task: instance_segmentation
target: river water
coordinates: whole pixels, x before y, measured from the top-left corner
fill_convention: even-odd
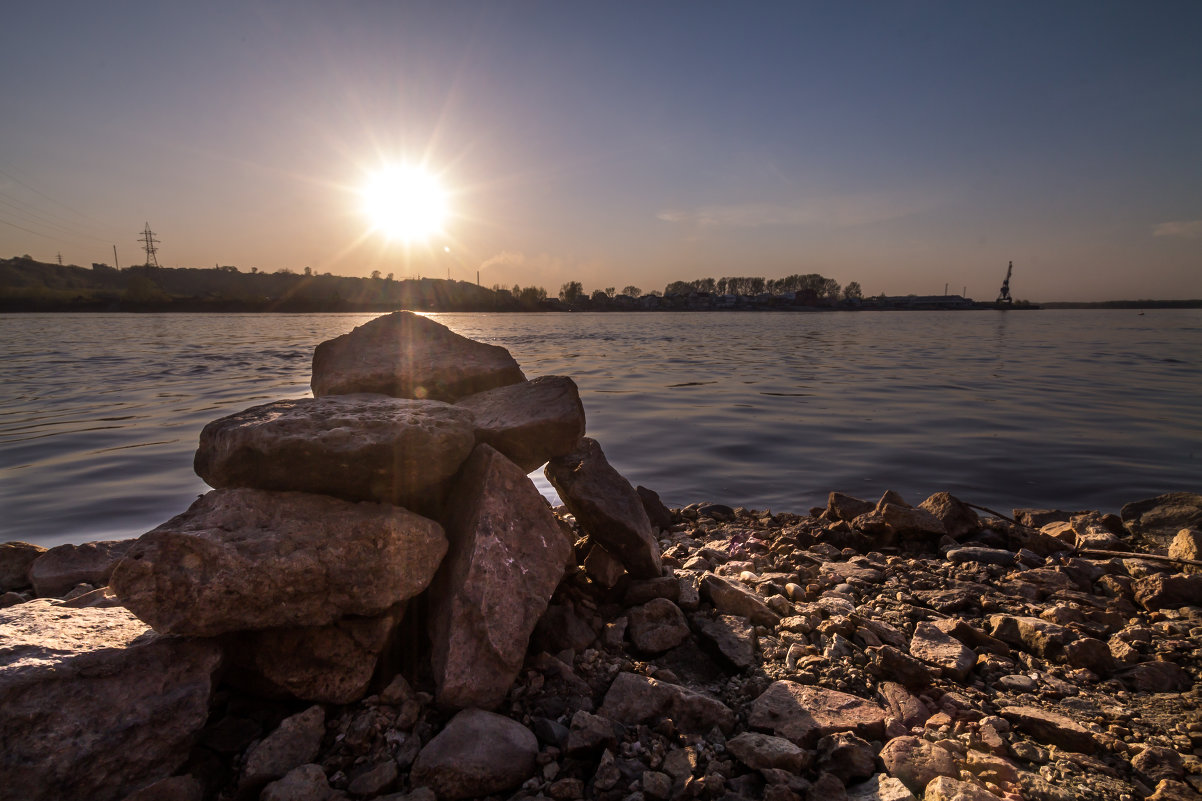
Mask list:
[[[1002,511],[1026,506],[1115,511],[1124,503],[1173,490],[1202,491],[1202,310],[1051,310],[994,312],[449,314],[434,316],[460,334],[508,347],[529,377],[566,373],[578,382],[588,417],[588,430],[627,479],[656,489],[670,506],[709,500],[777,511],[808,511],[834,489],[871,500],[892,488],[914,504],[938,490]],[[371,315],[56,315],[0,316],[0,541],[19,539],[44,545],[137,536],[182,510],[207,487],[191,471],[199,430],[210,420],[266,401],[307,395],[313,346],[370,319]],[[538,472],[532,477],[548,498],[555,494]]]

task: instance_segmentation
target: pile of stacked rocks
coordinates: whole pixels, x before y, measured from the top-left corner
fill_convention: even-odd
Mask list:
[[[203,431],[195,468],[215,490],[139,540],[42,549],[13,542],[0,550],[0,767],[7,795],[20,798],[436,801],[469,798],[635,801],[690,799],[1194,799],[1202,788],[1202,496],[1179,493],[1124,506],[1121,516],[1040,509],[987,517],[943,492],[914,507],[893,492],[872,503],[836,493],[807,515],[761,512],[706,503],[669,511],[649,489],[631,487],[587,436],[577,388],[567,377],[526,379],[505,349],[463,339],[429,319],[398,312],[317,347],[311,398],[270,403],[213,422]],[[542,463],[565,505],[552,510],[526,475]]]

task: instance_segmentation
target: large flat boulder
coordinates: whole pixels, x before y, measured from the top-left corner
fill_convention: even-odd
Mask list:
[[[621,561],[634,578],[654,578],[662,573],[661,555],[643,504],[634,488],[607,461],[598,442],[584,436],[572,452],[549,461],[545,469],[545,475],[588,536]]]
[[[460,467],[475,445],[473,416],[469,411],[438,401],[397,399],[375,393],[275,401],[212,421],[203,428],[194,461],[195,472],[213,488],[246,487],[271,490],[322,493],[350,500],[371,500],[424,509]]]
[[[348,704],[359,700],[366,694],[383,653],[390,642],[403,615],[406,604],[402,603],[377,617],[347,617],[325,626],[271,629],[233,634],[224,642],[233,668],[228,680],[245,688],[274,696],[285,695],[318,703]]]
[[[479,445],[466,465],[450,500],[447,533],[451,546],[429,592],[431,653],[438,701],[446,706],[491,709],[500,703],[520,670],[532,632],[542,615],[572,556],[571,546],[550,508],[522,469],[488,445]]]
[[[1120,511],[1120,516],[1125,527],[1158,553],[1164,553],[1181,528],[1202,528],[1202,494],[1185,492],[1174,492],[1124,505]]]
[[[121,607],[68,609],[48,600],[36,600],[0,611],[0,773],[4,797],[32,801],[56,801],[73,798],[107,801],[118,799],[171,774],[186,760],[195,735],[206,723],[213,675],[220,663],[220,648],[211,641],[162,637]]]
[[[802,747],[813,747],[819,738],[841,732],[851,732],[868,739],[881,739],[885,730],[885,711],[873,702],[846,693],[784,680],[773,682],[753,703],[747,725],[754,729],[765,729]]]
[[[597,714],[627,725],[656,721],[663,718],[671,719],[678,730],[688,733],[705,733],[716,726],[724,732],[730,732],[738,721],[734,711],[713,697],[681,686],[634,673],[622,672],[615,678],[607,692]]]
[[[518,465],[524,472],[529,473],[553,458],[571,452],[585,432],[585,414],[577,386],[571,378],[563,376],[546,376],[478,393],[459,400],[455,405],[473,412],[477,441],[490,445]]]
[[[110,586],[129,609],[161,633],[207,636],[242,630],[325,625],[348,615],[373,616],[426,589],[447,550],[447,542],[440,524],[396,506],[371,503],[351,503],[326,496],[247,489],[210,491],[186,511],[139,538],[115,571]]]
[[[516,362],[505,348],[468,339],[427,317],[404,311],[381,316],[337,338],[320,343],[314,350],[312,388],[315,397],[367,392],[384,394],[402,398],[433,399],[451,402],[466,396],[525,380]]]

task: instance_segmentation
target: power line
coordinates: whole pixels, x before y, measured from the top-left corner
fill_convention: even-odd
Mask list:
[[[60,231],[60,236],[64,235],[72,238],[92,240],[107,243],[111,243],[111,237],[102,237],[49,218],[35,210],[27,207],[0,192],[0,206],[6,207],[12,210],[9,215],[14,214],[19,221],[28,224]]]

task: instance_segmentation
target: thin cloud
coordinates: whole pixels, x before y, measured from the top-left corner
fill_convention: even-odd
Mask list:
[[[486,259],[480,264],[478,269],[483,270],[490,267],[498,265],[504,265],[519,266],[525,263],[525,257],[523,253],[511,251],[503,251]]]
[[[1175,237],[1189,239],[1202,239],[1202,220],[1194,220],[1190,221],[1173,221],[1160,223],[1153,228],[1153,236],[1164,237]]]
[[[791,204],[765,203],[702,206],[691,209],[666,209],[659,212],[656,218],[671,223],[687,223],[702,227],[755,228],[769,226],[795,226],[818,225],[841,227],[850,227],[905,217],[931,208],[933,204],[930,200],[891,197],[883,195],[856,195],[828,198]]]

